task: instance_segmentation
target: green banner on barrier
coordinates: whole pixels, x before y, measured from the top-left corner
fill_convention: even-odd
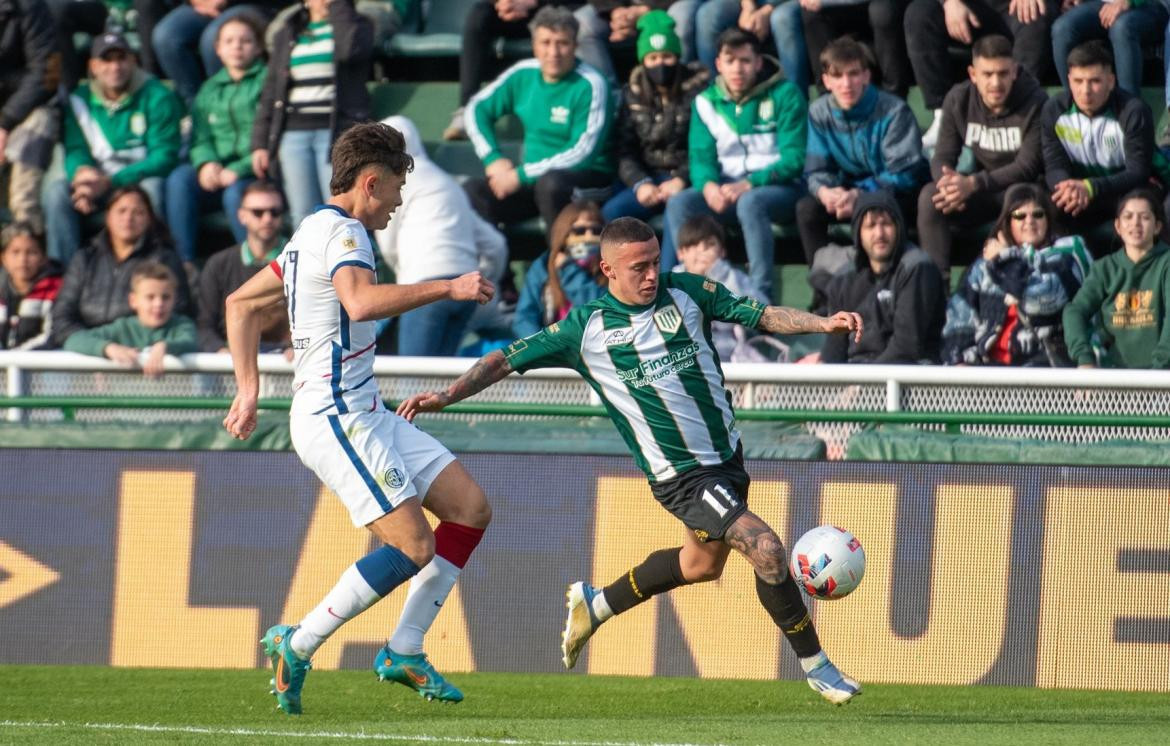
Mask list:
[[[1107,440],[1094,443],[1088,448],[1085,444],[1054,441],[932,432],[903,426],[884,426],[862,430],[848,439],[846,460],[891,462],[1022,464],[1125,466],[1170,466],[1170,443],[1164,441],[1136,440]]]
[[[76,422],[22,424],[0,423],[0,448],[47,448],[139,450],[234,450],[283,451],[292,450],[287,414],[270,413],[259,416],[257,429],[247,441],[233,440],[215,419],[181,424],[168,423],[148,425],[138,422],[92,423]],[[454,417],[419,417],[417,424],[453,451],[488,453],[555,453],[601,455],[628,455],[628,450],[613,425],[604,418],[497,419]],[[823,460],[826,456],[826,444],[796,425],[764,422],[739,422],[746,458],[795,460]]]

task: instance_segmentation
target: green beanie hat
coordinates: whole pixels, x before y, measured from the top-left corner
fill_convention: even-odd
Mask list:
[[[652,52],[669,52],[681,57],[681,42],[674,29],[675,23],[666,11],[660,10],[653,10],[646,13],[638,20],[637,27],[640,31],[637,43],[637,57],[640,64],[646,55]]]

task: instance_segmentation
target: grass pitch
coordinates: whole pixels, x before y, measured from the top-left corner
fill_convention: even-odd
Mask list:
[[[398,684],[378,683],[370,671],[317,671],[310,673],[304,694],[305,714],[294,719],[275,710],[265,671],[152,670],[85,667],[0,666],[0,743],[29,744],[107,743],[114,744],[331,744],[348,742],[382,744],[552,744],[558,746],[633,746],[697,744],[832,744],[929,743],[935,746],[1057,743],[1170,744],[1170,697],[1164,694],[1062,691],[995,687],[942,687],[865,684],[863,695],[842,708],[825,703],[802,682],[766,682],[664,678],[644,679],[574,675],[456,674],[450,679],[464,690],[468,700],[458,705],[428,703]]]

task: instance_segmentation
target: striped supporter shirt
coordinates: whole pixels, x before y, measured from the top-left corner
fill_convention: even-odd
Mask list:
[[[293,129],[327,128],[335,96],[333,27],[329,21],[310,22],[297,39],[290,56],[290,78],[288,98],[290,114],[289,127]]]
[[[765,308],[757,300],[736,296],[723,285],[700,276],[683,273],[662,274],[656,299],[645,306],[628,306],[607,293],[602,298],[571,310],[566,318],[512,344],[504,351],[512,368],[520,372],[543,367],[565,367],[578,371],[599,396],[637,463],[652,483],[667,480],[698,466],[718,465],[732,457],[739,442],[731,401],[711,336],[711,320],[722,320],[756,328]]]

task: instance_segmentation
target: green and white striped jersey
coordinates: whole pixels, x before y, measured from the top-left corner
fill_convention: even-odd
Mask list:
[[[731,458],[740,442],[730,398],[709,329],[713,319],[757,327],[765,307],[755,299],[737,297],[721,284],[697,275],[670,272],[661,276],[657,298],[644,306],[628,306],[610,295],[571,310],[565,319],[511,344],[504,352],[512,368],[520,372],[543,367],[565,367],[577,370],[599,395],[638,465],[652,482],[662,482],[699,466],[717,465]]]

